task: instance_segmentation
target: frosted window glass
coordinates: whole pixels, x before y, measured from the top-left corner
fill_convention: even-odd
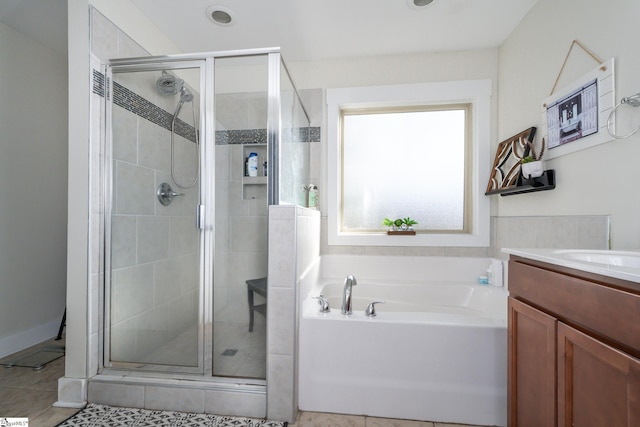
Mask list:
[[[465,108],[439,110],[366,114],[343,114],[343,180],[342,231],[363,231],[384,229],[382,222],[385,217],[394,219],[408,216],[419,222],[413,229],[427,231],[461,231],[465,229],[465,179],[466,113]]]

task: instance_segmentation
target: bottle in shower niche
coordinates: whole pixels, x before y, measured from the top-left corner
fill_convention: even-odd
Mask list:
[[[250,177],[257,177],[258,175],[258,157],[257,153],[253,152],[252,151],[249,155],[248,160],[248,173]]]

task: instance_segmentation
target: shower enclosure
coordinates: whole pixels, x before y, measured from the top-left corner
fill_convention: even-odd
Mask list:
[[[265,313],[269,306],[267,269],[268,251],[268,204],[302,204],[309,171],[309,119],[277,49],[256,50],[111,60],[105,71],[107,85],[104,159],[104,313],[102,373],[122,370],[194,375],[215,379],[225,377],[259,384],[266,379],[266,330]],[[258,157],[258,174],[247,172],[247,157]]]

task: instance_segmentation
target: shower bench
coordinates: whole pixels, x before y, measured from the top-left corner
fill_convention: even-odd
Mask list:
[[[258,312],[265,316],[266,316],[266,312],[267,306],[266,302],[263,304],[254,305],[254,292],[266,299],[267,297],[267,277],[262,278],[246,280],[248,290],[248,294],[249,314],[250,318],[249,325],[249,332],[252,332],[254,323],[254,311]]]

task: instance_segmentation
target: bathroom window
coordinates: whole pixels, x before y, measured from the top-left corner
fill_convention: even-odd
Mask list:
[[[342,210],[340,230],[352,232],[384,232],[381,218],[389,217],[393,219],[409,216],[419,223],[413,227],[418,233],[439,232],[468,232],[469,226],[465,209],[470,182],[470,174],[465,166],[469,153],[471,104],[450,105],[356,109],[342,109],[341,113],[342,189]]]
[[[489,113],[490,81],[465,81],[457,82],[328,90],[327,95],[329,140],[328,185],[328,244],[335,245],[408,246],[489,246],[489,203],[482,186],[489,169]],[[417,236],[388,236],[382,222],[385,217],[392,219],[410,217],[419,222],[415,227]]]

